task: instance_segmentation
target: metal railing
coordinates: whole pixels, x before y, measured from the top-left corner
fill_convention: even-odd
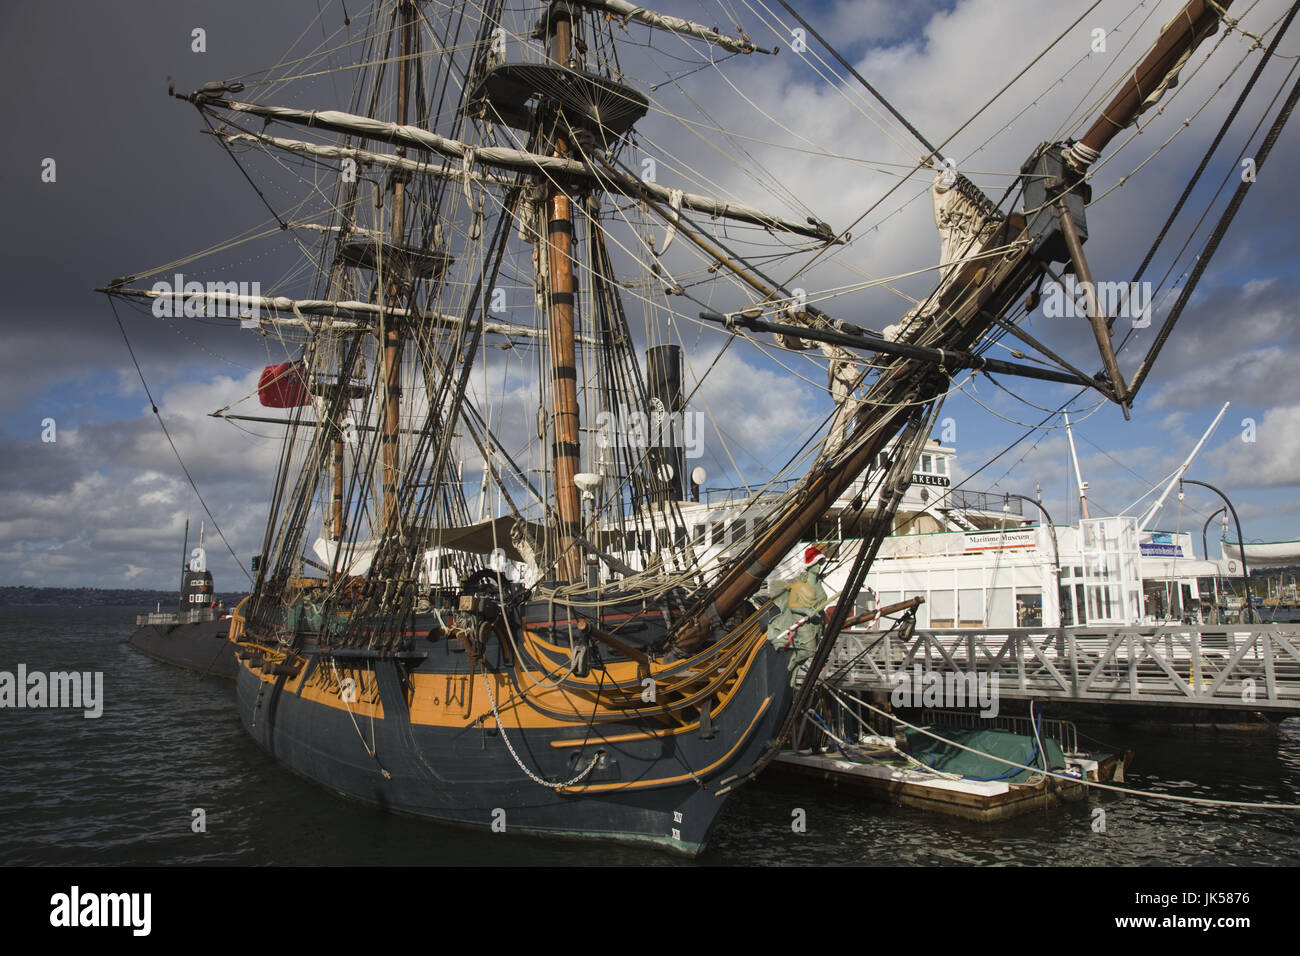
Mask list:
[[[787,492],[799,479],[786,479],[766,486],[756,485],[750,488],[740,487],[711,487],[704,489],[704,503],[709,506],[716,506],[762,498],[777,497]]]
[[[970,491],[960,488],[950,492],[941,504],[946,510],[965,510],[1001,513],[1006,509],[1008,513],[1023,517],[1023,503],[1019,498],[1006,496],[999,493]]]
[[[1300,714],[1300,623],[1259,625],[1175,625],[1098,628],[918,629],[904,641],[892,633],[848,633],[841,635],[823,672],[847,687],[890,690],[905,676],[928,672],[997,675],[999,696],[1011,699],[1055,699],[1085,702],[1115,702],[1256,710]]]
[[[935,709],[923,709],[918,722],[924,725],[937,725],[967,729],[1002,729],[1026,736],[1034,736],[1036,721],[1031,721],[1029,717],[1000,715],[996,717],[988,717],[974,711]],[[1042,718],[1041,737],[1049,737],[1057,740],[1066,755],[1075,755],[1079,754],[1077,729],[1074,723],[1067,720]]]
[[[164,626],[191,623],[200,623],[214,621],[218,615],[214,608],[203,608],[182,612],[152,612],[136,616],[136,627],[151,625]]]

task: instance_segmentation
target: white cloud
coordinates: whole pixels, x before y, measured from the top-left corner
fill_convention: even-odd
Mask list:
[[[1294,487],[1300,484],[1300,403],[1269,408],[1255,425],[1253,442],[1242,439],[1249,436],[1246,430],[1227,429],[1231,438],[1208,457],[1231,485],[1250,487]]]
[[[745,3],[745,27],[759,44],[782,43],[780,55],[731,59],[722,68],[726,80],[703,72],[682,81],[699,108],[670,84],[653,95],[664,108],[702,125],[686,128],[654,113],[642,125],[646,153],[664,157],[662,182],[719,193],[798,218],[811,213],[842,229],[878,201],[922,150],[850,79],[828,83],[769,31]],[[134,418],[63,429],[55,447],[7,440],[0,461],[0,581],[97,583],[150,582],[169,587],[185,517],[202,513],[149,409]],[[1143,493],[1146,481],[1172,470],[1194,438],[1200,409],[1226,399],[1263,406],[1258,445],[1248,450],[1216,446],[1205,460],[1239,482],[1281,487],[1300,478],[1291,466],[1300,387],[1290,369],[1299,343],[1292,318],[1295,284],[1252,276],[1236,294],[1201,293],[1168,347],[1138,411],[1171,413],[1105,436],[1107,446],[1132,445],[1114,458],[1083,448],[1085,474],[1098,498],[1119,506]],[[1058,33],[1085,5],[999,0],[897,5],[875,0],[848,0],[806,14],[904,114],[937,144],[951,134]],[[1112,27],[1133,10],[1131,1],[1108,0],[944,151],[995,197],[1038,142],[1055,137],[1083,99],[1100,94],[1167,19],[1155,12],[1140,31],[1141,12],[1113,35],[1110,55],[1085,58],[1092,26]],[[256,374],[214,374],[208,369],[193,380],[174,380],[157,396],[172,436],[231,541],[245,560],[257,547],[279,446],[206,414],[255,389]],[[738,345],[716,365],[697,397],[723,430],[705,429],[710,484],[732,472],[729,450],[743,469],[779,467],[827,412],[823,371],[795,354],[780,359],[813,382],[804,384],[749,346]],[[1244,79],[1244,70],[1144,174],[1090,210],[1090,252],[1098,278],[1127,276]],[[904,185],[854,230],[855,238],[797,281],[814,293],[935,264],[938,244],[927,197],[928,174]],[[48,332],[10,329],[0,356],[0,400],[19,408],[35,392],[107,361],[85,340],[61,342],[62,364],[29,361],[49,348]],[[1200,76],[1186,76],[1166,115],[1097,174],[1098,194],[1135,166],[1209,95],[1234,57],[1235,38]],[[826,300],[834,314],[877,329],[895,318],[935,280],[928,275]],[[1028,456],[1019,449],[1004,461],[1016,470],[1002,485],[1032,496],[1036,482],[1064,510],[1066,468],[1063,435],[1055,432]],[[512,378],[502,417],[494,419],[512,449],[536,448],[536,396]],[[962,466],[971,472],[998,445],[983,434],[993,418],[982,412],[962,419]],[[1042,334],[1068,356],[1095,367],[1095,351],[1083,326]],[[1254,206],[1293,207],[1285,177],[1265,176]],[[1041,418],[995,390],[982,389],[979,398],[1008,418]],[[669,264],[675,275],[712,264],[678,240]],[[208,549],[223,588],[243,581],[211,536]],[[733,309],[754,299],[735,283],[709,297],[710,308]],[[138,382],[124,355],[114,355],[119,393],[138,396]],[[1256,29],[1277,17],[1282,0],[1266,0],[1242,24]],[[802,255],[762,265],[781,281],[808,258]],[[697,370],[707,367],[721,339],[712,335],[691,359]],[[718,233],[746,254],[751,233],[718,227]],[[1252,236],[1224,252],[1250,267]],[[632,49],[621,65],[632,76],[649,55]],[[663,9],[698,17],[699,4],[664,2]],[[690,343],[696,326],[681,322],[670,336]],[[715,121],[741,134],[731,141],[708,128]],[[247,431],[279,436],[279,426],[247,425]],[[635,295],[627,294],[630,313],[640,313]],[[465,440],[467,471],[476,458]]]

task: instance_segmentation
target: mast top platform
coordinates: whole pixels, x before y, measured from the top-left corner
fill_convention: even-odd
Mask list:
[[[385,272],[396,275],[406,282],[422,279],[438,282],[453,262],[453,257],[444,251],[436,249],[424,249],[387,240],[376,241],[370,238],[354,238],[344,241],[339,250],[339,258],[346,266],[377,271],[381,264]]]
[[[635,89],[606,77],[573,68],[548,64],[512,63],[499,65],[486,71],[471,93],[467,110],[470,114],[522,130],[530,129],[538,113],[547,105],[557,109],[575,130],[588,133],[602,141],[619,138],[648,112],[649,100]]]

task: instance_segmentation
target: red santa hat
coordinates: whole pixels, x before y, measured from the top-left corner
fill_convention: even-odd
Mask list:
[[[826,556],[815,546],[810,546],[805,549],[803,557],[803,564],[806,569],[821,561],[825,560]]]

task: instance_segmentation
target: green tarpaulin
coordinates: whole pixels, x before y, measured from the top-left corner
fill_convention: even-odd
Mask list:
[[[936,740],[917,731],[907,731],[908,753],[921,762],[936,769],[974,779],[997,779],[1012,783],[1025,783],[1031,776],[1031,771],[1019,770],[980,754],[988,753],[1020,764],[1042,768],[1042,756],[1037,754],[1034,737],[998,729],[952,728],[936,725],[926,728],[938,735],[981,752],[976,754]],[[1047,757],[1047,769],[1060,770],[1066,768],[1063,753],[1056,739],[1043,736],[1042,741]]]

